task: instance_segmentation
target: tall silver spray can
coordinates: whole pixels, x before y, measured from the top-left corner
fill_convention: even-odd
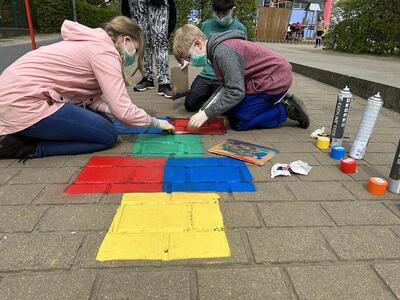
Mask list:
[[[392,167],[390,173],[388,183],[388,190],[393,193],[398,194],[400,194],[400,139],[399,142],[396,153],[394,158]]]
[[[369,97],[365,110],[354,141],[352,147],[350,151],[350,157],[357,159],[362,159],[365,155],[368,143],[376,123],[378,116],[379,112],[383,105],[383,101],[381,97],[379,92],[374,96]]]
[[[336,146],[342,146],[343,137],[345,128],[347,121],[351,102],[352,98],[352,94],[347,86],[338,93],[337,101],[334,115],[332,124],[330,138],[331,136],[331,147]]]

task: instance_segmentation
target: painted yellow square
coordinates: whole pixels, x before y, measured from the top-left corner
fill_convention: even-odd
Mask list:
[[[170,194],[164,193],[132,193],[125,194],[108,232],[100,248],[96,259],[101,261],[108,260],[154,259],[167,260],[197,258],[223,257],[230,256],[230,250],[223,227],[223,219],[219,208],[218,195],[209,193],[174,193]]]
[[[188,209],[187,205],[155,204],[157,205],[150,204],[145,205],[127,205],[122,208],[122,210],[118,228],[115,232],[120,233],[149,232],[164,232],[185,231],[190,226],[188,222]]]
[[[225,232],[211,231],[209,232],[190,232],[172,233],[170,234],[169,253],[169,259],[173,260],[176,259],[198,258],[227,257],[231,255]]]

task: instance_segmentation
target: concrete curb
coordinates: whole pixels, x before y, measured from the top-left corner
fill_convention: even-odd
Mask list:
[[[293,71],[300,74],[341,89],[346,85],[350,87],[351,91],[355,94],[366,99],[372,95],[374,95],[378,92],[380,92],[384,101],[384,106],[395,111],[400,112],[400,88],[395,87],[359,78],[337,73],[304,65],[296,63],[290,62],[292,66]]]

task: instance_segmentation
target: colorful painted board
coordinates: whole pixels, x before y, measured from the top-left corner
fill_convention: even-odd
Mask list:
[[[217,154],[231,157],[261,166],[263,165],[272,158],[280,152],[273,148],[256,145],[251,143],[245,142],[238,140],[229,139],[225,142],[214,146],[207,151]]]
[[[143,135],[137,135],[132,147],[132,155],[136,157],[196,157],[203,156],[203,150],[202,139],[200,135],[190,134],[192,135],[172,135],[174,134],[161,135],[141,134]]]
[[[215,135],[226,134],[226,129],[224,124],[224,120],[221,118],[214,118],[205,122],[200,128],[188,128],[189,118],[172,118],[171,120],[171,124],[175,126],[176,132],[177,133],[191,133],[200,134]]]
[[[165,158],[141,158],[104,156],[93,156],[85,166],[72,184],[64,191],[68,194],[104,193],[145,192],[160,192],[162,189],[162,184],[164,173]]]
[[[149,194],[137,193],[133,193],[124,195],[120,206],[95,258],[100,261],[115,260],[160,260],[164,261],[182,259],[200,258],[227,257],[231,255],[228,242],[225,234],[223,220],[217,194],[197,193],[153,193]]]

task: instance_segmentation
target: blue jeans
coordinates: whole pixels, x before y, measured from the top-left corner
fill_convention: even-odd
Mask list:
[[[35,124],[17,133],[20,135],[33,138],[38,140],[38,144],[33,157],[40,157],[62,155],[68,155],[94,152],[112,147],[116,143],[118,135],[111,121],[102,115],[75,105],[66,103],[58,111]]]
[[[271,95],[266,93],[254,94],[247,94],[243,100],[236,106],[227,112],[227,117],[231,126],[234,130],[242,131],[254,128],[276,128],[282,123],[286,121],[286,114],[283,103],[274,104],[282,98],[286,92],[276,95]]]

